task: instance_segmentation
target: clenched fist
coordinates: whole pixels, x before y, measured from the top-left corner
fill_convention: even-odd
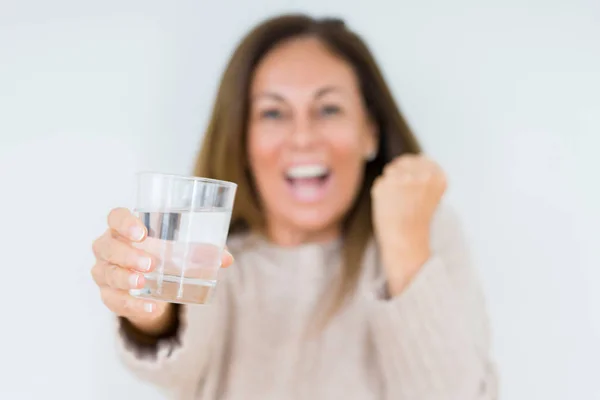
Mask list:
[[[372,188],[372,206],[374,229],[388,281],[389,290],[394,294],[399,294],[430,256],[430,227],[433,217],[447,187],[445,174],[436,163],[421,155],[405,155],[397,158],[386,166],[383,173],[375,182]]]

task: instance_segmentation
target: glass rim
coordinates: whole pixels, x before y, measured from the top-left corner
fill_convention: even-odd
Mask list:
[[[144,176],[153,176],[165,178],[173,178],[177,179],[210,184],[222,186],[229,188],[235,189],[238,185],[233,182],[215,179],[202,177],[190,176],[175,174],[158,172],[150,171],[140,171],[135,174],[137,179]]]

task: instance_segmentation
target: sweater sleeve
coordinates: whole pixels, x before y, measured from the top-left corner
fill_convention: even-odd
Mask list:
[[[379,284],[369,297],[370,304],[369,321],[385,381],[386,392],[389,399],[442,400],[497,400],[497,379],[491,356],[488,322],[481,288],[470,261],[464,238],[458,220],[453,213],[445,210],[437,222],[436,234],[432,247],[435,254],[429,259],[403,293],[393,298],[387,295],[385,279]]]
[[[157,386],[175,398],[184,398],[200,390],[209,365],[209,360],[213,347],[220,345],[221,333],[226,329],[225,324],[227,311],[228,291],[227,282],[220,280],[216,290],[215,297],[210,305],[178,306],[178,319],[173,333],[154,340],[140,338],[125,321],[117,318],[117,351],[124,364],[139,378]]]

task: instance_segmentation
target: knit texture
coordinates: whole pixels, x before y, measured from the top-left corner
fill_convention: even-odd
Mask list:
[[[328,294],[332,292],[340,273],[341,245],[338,241],[287,248],[272,245],[258,235],[249,234],[230,237],[229,247],[236,260],[234,265],[222,271],[213,303],[208,306],[180,306],[176,332],[149,345],[124,328],[123,321],[118,320],[117,348],[126,365],[138,376],[164,389],[169,398],[196,400],[271,400],[322,399],[367,400],[371,399],[410,400],[494,400],[498,398],[496,373],[491,359],[488,326],[484,300],[476,274],[471,264],[459,222],[452,210],[445,207],[439,210],[432,226],[432,256],[402,294],[392,298],[387,294],[385,279],[374,242],[368,246],[363,262],[363,272],[355,295],[324,329],[315,333],[310,327]]]

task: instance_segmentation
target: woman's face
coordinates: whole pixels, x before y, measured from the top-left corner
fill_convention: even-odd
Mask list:
[[[251,85],[248,146],[250,165],[266,216],[268,232],[272,240],[284,245],[294,245],[311,240],[327,240],[339,234],[340,223],[352,204],[362,184],[365,161],[377,148],[376,129],[365,108],[356,75],[348,63],[332,54],[317,38],[297,38],[281,44],[268,53],[258,65]]]

